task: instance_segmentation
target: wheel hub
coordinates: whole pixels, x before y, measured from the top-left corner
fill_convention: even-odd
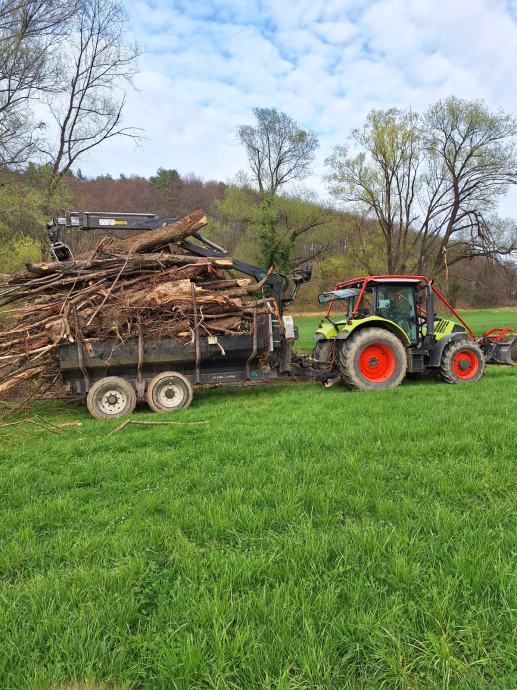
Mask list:
[[[126,394],[121,390],[117,390],[113,389],[104,390],[98,401],[98,406],[102,412],[108,415],[115,415],[120,412],[126,407],[128,400]]]
[[[153,394],[156,401],[165,409],[174,409],[182,405],[183,392],[180,384],[173,380],[165,380],[156,386]]]
[[[368,381],[372,383],[379,384],[388,381],[395,371],[396,365],[396,360],[394,352],[388,343],[380,342],[374,342],[366,345],[359,355],[358,362],[361,375]]]
[[[475,353],[470,350],[466,349],[456,353],[452,361],[452,365],[454,373],[460,380],[468,380],[475,377],[479,369],[479,363]]]

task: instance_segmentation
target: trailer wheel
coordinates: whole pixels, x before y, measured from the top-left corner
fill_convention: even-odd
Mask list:
[[[187,378],[181,374],[176,372],[164,372],[154,377],[149,384],[146,395],[148,403],[152,410],[159,413],[167,412],[187,407],[192,403],[193,389],[191,384]]]
[[[457,341],[445,346],[440,366],[440,373],[443,381],[450,384],[455,384],[478,381],[483,375],[485,364],[483,352],[477,344],[463,341]]]
[[[113,376],[109,376],[101,379],[93,384],[87,396],[87,406],[90,413],[95,419],[116,419],[131,414],[135,408],[137,400],[136,392],[132,386],[122,378]]]

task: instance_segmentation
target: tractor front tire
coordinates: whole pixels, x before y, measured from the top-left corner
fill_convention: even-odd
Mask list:
[[[393,388],[401,384],[405,377],[407,368],[407,360],[406,349],[400,340],[391,332],[382,328],[366,328],[344,340],[338,356],[338,367],[343,383],[352,390],[362,391],[377,390]]]
[[[440,374],[443,381],[449,384],[471,383],[478,380],[483,376],[485,365],[485,361],[483,353],[479,346],[473,342],[463,341],[454,341],[445,347],[442,355],[440,367]]]

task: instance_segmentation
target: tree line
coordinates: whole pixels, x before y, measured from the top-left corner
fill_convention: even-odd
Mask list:
[[[385,268],[390,273],[439,273],[448,267],[467,259],[510,256],[517,249],[517,226],[514,220],[497,216],[497,204],[511,185],[517,183],[516,120],[502,111],[491,112],[482,101],[465,101],[453,96],[439,101],[422,114],[395,108],[371,111],[363,126],[352,130],[348,144],[337,146],[326,162],[328,170],[325,180],[333,197],[356,215],[365,232],[374,224],[382,239]],[[273,109],[255,109],[256,125],[239,127],[239,136],[248,153],[251,177],[258,189],[262,207],[259,235],[266,251],[281,253],[276,262],[289,261],[289,250],[277,238],[278,219],[273,210],[280,189],[289,182],[307,176],[318,142],[314,133],[299,128],[290,117]]]
[[[186,214],[198,207],[205,209],[210,218],[205,234],[240,258],[262,265],[269,265],[264,259],[264,250],[257,238],[257,226],[261,220],[261,205],[259,192],[251,186],[228,184],[216,181],[205,181],[195,175],[181,176],[176,170],[161,169],[149,177],[122,175],[116,178],[106,175],[88,179],[80,171],[67,177],[70,208],[136,212],[152,212],[164,217]],[[274,201],[279,220],[277,228],[279,241],[295,232],[309,228],[308,232],[299,234],[294,242],[291,254],[293,266],[312,258],[314,270],[313,280],[303,288],[297,301],[298,307],[305,310],[317,310],[317,294],[346,277],[368,273],[367,264],[377,273],[385,272],[383,237],[373,220],[366,229],[363,220],[353,213],[320,204],[309,195],[280,196]],[[511,304],[517,297],[517,272],[509,259],[494,260],[488,257],[477,257],[452,265],[448,285],[450,298],[465,306],[485,306]],[[92,250],[104,235],[103,231],[83,233],[70,231],[61,233],[76,253]],[[446,288],[445,276],[438,276],[441,287]],[[31,237],[38,239],[37,229]],[[18,230],[23,234],[23,226]]]
[[[124,124],[125,93],[137,68],[139,48],[129,40],[123,4],[117,0],[0,0],[0,272],[7,273],[47,251],[42,230],[48,217],[70,208],[121,211],[151,211],[164,216],[181,215],[201,206],[211,213],[210,235],[243,257],[286,272],[310,259],[315,262],[318,287],[326,288],[335,281],[357,273],[425,273],[440,281],[452,299],[458,296],[479,303],[506,302],[516,297],[514,255],[517,248],[516,221],[498,216],[498,203],[517,179],[516,122],[512,115],[488,108],[483,102],[450,97],[437,102],[422,113],[396,108],[372,111],[327,158],[325,181],[330,200],[324,203],[301,186],[312,170],[319,143],[316,134],[275,108],[254,108],[252,123],[240,125],[236,134],[248,157],[248,170],[239,173],[236,184],[205,182],[192,175],[183,177],[176,170],[160,168],[148,179],[139,176],[86,179],[79,169],[84,155],[113,137],[138,138],[141,133]]]

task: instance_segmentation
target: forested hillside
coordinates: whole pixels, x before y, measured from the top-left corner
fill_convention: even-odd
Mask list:
[[[257,235],[257,223],[260,209],[258,193],[248,187],[230,186],[218,181],[204,181],[193,175],[181,178],[175,170],[161,170],[150,178],[131,176],[86,178],[79,172],[68,175],[59,197],[60,208],[54,207],[52,213],[68,210],[85,210],[156,213],[162,217],[184,215],[198,208],[205,209],[211,219],[206,234],[240,258],[259,263],[261,258]],[[284,196],[280,198],[280,225],[286,234],[304,230],[294,241],[293,260],[296,265],[312,260],[314,268],[313,281],[303,287],[297,302],[299,310],[318,310],[317,293],[350,276],[386,271],[381,234],[375,223],[352,213],[345,213],[307,198]],[[45,171],[30,165],[25,173],[10,177],[9,188],[16,191],[19,204],[13,204],[14,210],[4,217],[0,272],[8,273],[22,267],[25,261],[46,258],[48,250],[44,230],[47,218],[42,211],[42,181],[45,177]],[[511,262],[497,262],[484,258],[478,258],[452,266],[448,279],[448,291],[451,299],[461,306],[501,306],[514,304],[517,296],[517,270]],[[93,248],[104,235],[103,231],[89,232],[65,231],[62,236],[76,252]],[[445,275],[437,275],[437,279],[444,287]]]
[[[393,107],[370,111],[360,127],[339,124],[333,150],[325,162],[324,188],[333,202],[327,204],[301,186],[314,171],[321,136],[297,119],[302,113],[286,113],[274,107],[255,107],[236,129],[236,143],[246,152],[247,168],[226,173],[239,184],[203,180],[161,167],[168,156],[175,161],[175,142],[156,164],[157,172],[149,177],[126,174],[138,165],[131,159],[124,160],[125,174],[114,180],[97,169],[86,178],[79,169],[110,139],[143,141],[146,132],[125,123],[130,114],[125,95],[137,70],[141,48],[132,41],[123,4],[116,0],[64,0],[58,3],[45,0],[0,1],[0,274],[10,274],[29,262],[48,257],[49,245],[44,229],[49,218],[69,210],[152,212],[164,217],[181,216],[202,207],[211,218],[207,233],[234,254],[284,273],[312,260],[315,276],[299,295],[299,309],[315,309],[317,292],[355,274],[410,273],[430,275],[440,284],[452,302],[464,306],[506,305],[517,302],[517,221],[499,216],[501,200],[517,179],[517,121],[511,113],[488,107],[484,102],[449,96],[429,105],[421,112]],[[63,237],[76,251],[95,246],[100,233],[68,233]]]

